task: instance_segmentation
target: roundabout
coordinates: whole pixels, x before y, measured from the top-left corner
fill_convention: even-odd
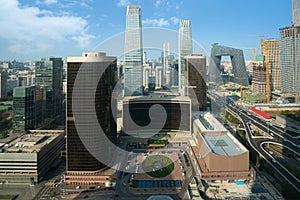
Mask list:
[[[142,165],[142,169],[143,169],[145,173],[154,178],[161,178],[165,177],[169,175],[173,172],[174,168],[174,164],[172,160],[169,158],[165,156],[161,155],[153,155],[148,157],[143,161]]]

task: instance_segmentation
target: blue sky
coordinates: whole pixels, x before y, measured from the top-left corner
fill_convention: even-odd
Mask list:
[[[177,31],[179,27],[178,20],[183,19],[191,19],[193,39],[202,46],[206,51],[210,53],[211,44],[215,43],[238,48],[259,48],[260,35],[265,35],[264,39],[272,38],[279,39],[279,28],[289,26],[292,20],[291,5],[291,0],[253,0],[249,1],[243,0],[113,0],[109,1],[99,0],[84,0],[80,1],[68,0],[0,0],[0,60],[37,60],[43,57],[55,56],[62,57],[80,55],[82,51],[91,51],[100,43],[117,34],[124,32],[125,26],[126,4],[141,5],[142,11],[143,27],[160,27]],[[245,57],[251,59],[253,54],[251,50],[245,50]],[[123,49],[123,43],[119,47]]]

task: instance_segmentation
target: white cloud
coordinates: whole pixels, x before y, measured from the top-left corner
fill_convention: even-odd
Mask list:
[[[55,4],[59,1],[55,0],[45,0],[44,3],[47,4]]]
[[[54,4],[58,3],[58,0],[46,0],[42,1],[39,0],[35,1],[37,4],[46,4],[47,5]]]
[[[154,4],[155,7],[157,8],[161,5],[162,1],[161,0],[157,0]]]
[[[172,20],[173,24],[177,25],[179,23],[180,19],[178,19],[178,18],[173,16],[172,18],[171,16],[171,22]]]
[[[158,19],[148,19],[142,20],[142,22],[144,25],[148,25],[157,27],[168,26],[169,24],[168,20],[163,19],[165,18],[162,18]]]
[[[130,1],[128,0],[119,0],[118,5],[120,7],[125,7],[130,4]]]
[[[81,48],[85,45],[89,45],[91,40],[94,36],[88,33],[87,32],[88,23],[84,18],[68,15],[58,15],[48,10],[42,10],[37,7],[21,6],[17,0],[4,1],[0,0],[1,4],[0,13],[6,13],[1,15],[0,26],[3,31],[0,31],[0,38],[4,39],[10,44],[6,49],[12,53],[27,54],[31,52],[47,53],[52,50],[52,52],[58,49],[62,49],[66,48],[65,43],[74,43]]]

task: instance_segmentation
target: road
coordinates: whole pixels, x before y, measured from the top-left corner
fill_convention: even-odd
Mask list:
[[[270,143],[278,143],[283,145],[287,148],[299,155],[299,150],[300,138],[296,138],[291,135],[287,134],[283,129],[272,125],[272,122],[255,115],[254,113],[244,108],[234,104],[234,101],[231,99],[226,99],[210,92],[210,98],[219,104],[224,106],[228,111],[236,116],[242,123],[245,128],[246,133],[248,142],[254,150],[260,154],[277,172],[299,192],[300,192],[300,181],[291,173],[266,150],[264,149],[263,144]],[[270,135],[269,137],[253,137],[249,124],[252,124]]]

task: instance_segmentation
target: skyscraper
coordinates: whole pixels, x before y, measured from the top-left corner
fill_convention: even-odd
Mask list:
[[[165,42],[163,45],[163,81],[162,79],[163,83],[164,84],[169,85],[170,79],[171,78],[166,76],[169,75],[170,75],[170,69],[169,62],[168,58],[170,54],[170,44],[169,42]]]
[[[36,111],[35,107],[36,91],[36,86],[28,86],[24,87],[18,87],[14,88],[13,93],[13,102],[14,116],[13,120],[16,126],[17,127],[24,131],[31,130],[29,129],[34,129],[36,125]]]
[[[125,43],[125,51],[124,80],[124,96],[139,96],[143,94],[142,79],[142,65],[143,61],[142,38],[141,12],[141,8],[138,6],[127,6],[126,20]]]
[[[292,0],[292,8],[293,26],[300,26],[300,0]]]
[[[292,13],[293,21],[292,26],[279,29],[280,31],[280,78],[281,92],[287,95],[293,95],[299,96],[300,92],[300,37],[299,39],[300,31],[300,0],[292,0]]]
[[[190,20],[182,20],[180,21],[179,36],[179,86],[179,93],[183,96],[185,95],[184,90],[185,92],[185,82],[186,84],[185,77],[185,62],[184,57],[192,54],[192,36],[191,25]]]
[[[3,70],[4,71],[0,71],[0,99],[2,98],[6,98],[7,96],[7,72]]]
[[[63,62],[61,58],[57,58],[51,57],[49,58],[44,58],[39,61],[36,62],[36,72],[35,70],[36,79],[35,79],[37,87],[42,88],[46,90],[46,117],[49,118],[53,118],[61,114],[62,112],[62,104],[63,82],[62,78],[63,72]]]
[[[88,184],[100,186],[104,186],[106,182],[110,182],[113,177],[103,172],[108,168],[106,164],[99,161],[84,142],[84,140],[93,145],[93,147],[99,154],[109,154],[109,149],[102,139],[98,129],[99,124],[105,135],[112,143],[116,143],[116,124],[113,118],[112,110],[116,108],[115,102],[112,97],[112,93],[116,82],[117,61],[115,57],[108,56],[104,53],[92,52],[83,52],[82,56],[74,57],[67,57],[67,140],[67,145],[66,184]],[[99,71],[104,71],[98,83],[95,84],[89,80],[98,78]],[[81,101],[80,108],[76,107],[76,99]],[[91,113],[94,109],[96,113],[97,119],[91,118],[95,114]],[[79,95],[73,100],[73,95],[78,91]],[[76,113],[85,121],[82,122],[77,118]],[[84,135],[80,134],[80,128],[84,128]],[[95,105],[85,102],[89,99]],[[81,75],[82,79],[79,78],[79,72],[83,73]],[[75,85],[79,80],[79,85]],[[80,123],[80,127],[77,127],[78,123]],[[98,135],[95,135],[95,130]]]
[[[207,100],[206,95],[207,90],[206,87],[206,73],[207,69],[206,64],[206,57],[202,55],[191,55],[189,56],[185,56],[185,66],[186,93],[191,99],[193,112],[194,111],[200,111],[198,110],[205,111],[206,109],[206,104]]]
[[[300,32],[300,26],[291,26],[293,27],[288,27],[280,29],[280,34],[281,38],[280,45],[280,75],[281,89],[283,93],[296,94],[300,94],[300,40],[299,36]]]

